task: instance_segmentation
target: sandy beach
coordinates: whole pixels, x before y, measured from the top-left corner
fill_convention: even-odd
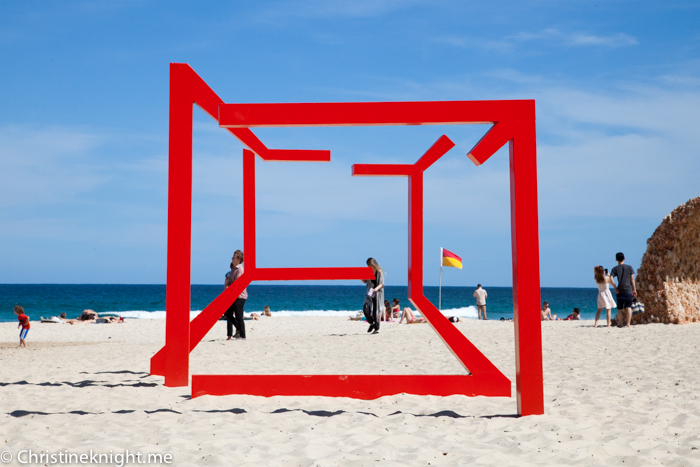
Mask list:
[[[164,343],[164,320],[128,320],[124,324],[74,325],[32,323],[27,349],[19,349],[15,323],[0,323],[0,430],[2,450],[13,454],[9,465],[21,465],[28,452],[131,453],[171,455],[173,465],[300,466],[557,465],[700,466],[700,325],[640,325],[629,329],[593,328],[592,321],[543,323],[545,415],[517,418],[515,398],[391,396],[369,401],[340,398],[302,397],[207,396],[191,399],[189,388],[165,388],[162,377],[149,376],[149,359]],[[385,324],[379,335],[367,335],[365,324],[338,318],[304,317],[275,317],[247,323],[248,340],[225,342],[225,324],[219,321],[192,354],[191,371],[196,374],[459,374],[465,371],[428,325]],[[513,322],[470,320],[456,325],[512,380],[515,394]]]

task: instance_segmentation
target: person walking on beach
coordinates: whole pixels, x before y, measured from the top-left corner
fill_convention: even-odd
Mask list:
[[[621,251],[616,254],[617,265],[612,269],[610,276],[617,278],[618,284],[616,288],[618,310],[623,311],[623,316],[626,322],[624,327],[630,327],[632,315],[632,304],[633,298],[637,296],[636,286],[634,278],[634,270],[631,266],[624,264],[625,256]],[[622,327],[621,323],[617,324]]]
[[[30,328],[30,323],[29,316],[25,315],[23,307],[17,304],[14,308],[14,313],[17,315],[19,323],[18,325],[18,329],[21,328],[19,336],[20,341],[18,346],[21,348],[26,348],[26,338]]]
[[[617,307],[609,289],[610,285],[615,286],[614,282],[601,265],[599,265],[594,267],[594,276],[599,292],[597,299],[597,313],[595,319],[594,327],[597,327],[600,316],[603,308],[605,308],[607,313],[607,326],[610,327],[611,323],[611,309]]]
[[[482,319],[481,317],[483,311],[483,319],[487,321],[486,308],[486,304],[487,292],[482,288],[481,284],[478,284],[476,289],[473,295],[476,299],[476,303],[478,308],[478,319]]]
[[[244,305],[248,296],[246,287],[225,313],[227,321],[227,340],[236,339],[245,340],[246,336],[244,320]],[[231,270],[227,275],[225,283],[225,288],[227,288],[237,280],[244,272],[243,261],[244,263],[244,253],[240,250],[236,250],[232,258],[231,266]],[[236,335],[232,336],[234,326],[236,329]]]
[[[380,321],[382,319],[384,311],[384,279],[385,273],[378,263],[374,258],[370,257],[366,262],[367,266],[371,267],[375,275],[375,279],[368,282],[367,289],[368,295],[372,298],[373,306],[373,322],[370,322],[370,328],[368,332],[374,331],[373,334],[379,333]]]

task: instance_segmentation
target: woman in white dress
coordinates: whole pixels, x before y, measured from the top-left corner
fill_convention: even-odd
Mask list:
[[[596,328],[603,308],[605,308],[607,312],[607,326],[610,327],[611,323],[611,308],[617,308],[616,304],[609,289],[610,285],[616,287],[612,279],[607,273],[602,266],[599,265],[594,267],[594,272],[595,280],[597,284],[599,292],[597,299],[597,312],[594,326]]]

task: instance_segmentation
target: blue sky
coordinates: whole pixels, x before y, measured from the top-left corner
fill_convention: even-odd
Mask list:
[[[541,268],[542,286],[593,286],[592,267],[598,263],[612,268],[616,251],[623,251],[637,269],[649,237],[663,218],[678,205],[699,195],[700,157],[700,10],[696,2],[497,2],[357,0],[350,1],[218,2],[121,1],[3,2],[0,6],[0,265],[0,283],[165,283],[166,263],[168,95],[168,63],[187,62],[227,102],[314,102],[425,100],[536,99],[537,111]],[[442,284],[511,286],[508,162],[503,149],[478,169],[464,156],[489,127],[478,125],[352,129],[264,129],[256,132],[269,147],[331,149],[332,161],[326,164],[258,163],[258,253],[260,266],[359,266],[371,255],[386,268],[388,284],[406,284],[407,196],[406,179],[350,178],[350,165],[363,162],[412,163],[444,132],[457,146],[426,173],[425,284],[437,285],[440,246],[463,256],[465,270],[446,269]],[[232,252],[242,244],[241,144],[196,108],[194,138],[193,283],[220,283]]]

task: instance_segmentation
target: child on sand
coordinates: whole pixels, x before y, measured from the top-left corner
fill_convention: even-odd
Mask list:
[[[18,346],[21,348],[26,348],[26,337],[30,328],[30,321],[28,316],[24,314],[24,310],[22,306],[16,305],[14,308],[14,312],[18,317],[19,324],[18,325],[18,329],[21,328],[19,336],[20,341]]]

